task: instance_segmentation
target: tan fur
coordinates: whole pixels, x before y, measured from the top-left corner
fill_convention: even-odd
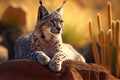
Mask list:
[[[62,34],[63,25],[63,21],[61,15],[61,13],[56,10],[47,15],[42,17],[43,18],[38,19],[37,24],[34,31],[30,33],[26,34],[21,37],[16,41],[15,50],[15,58],[22,58],[35,59],[39,62],[44,65],[46,65],[48,64],[51,70],[56,71],[60,71],[62,67],[61,66],[62,62],[69,59],[74,60],[85,62],[85,60],[82,55],[75,50],[71,45],[63,43],[62,40],[61,34]]]

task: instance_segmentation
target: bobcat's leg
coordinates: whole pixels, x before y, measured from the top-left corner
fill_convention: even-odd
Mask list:
[[[58,54],[57,52],[51,60],[49,64],[50,69],[54,71],[60,71],[62,67],[62,62],[66,60],[67,60],[67,56],[63,53],[65,52],[58,52]]]
[[[43,65],[47,65],[49,63],[50,59],[44,52],[40,51],[35,51],[37,52],[31,53],[25,56],[25,58],[30,59],[35,59],[40,63]]]

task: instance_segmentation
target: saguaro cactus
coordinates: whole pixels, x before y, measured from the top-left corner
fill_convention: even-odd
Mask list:
[[[112,13],[111,4],[109,1],[107,4],[108,20],[108,26],[107,30],[104,30],[101,25],[101,16],[99,12],[97,16],[98,28],[98,44],[100,45],[101,49],[101,57],[102,61],[101,65],[111,72],[111,73],[117,77],[119,77],[120,79],[120,42],[119,44],[120,40],[119,41],[120,37],[119,39],[120,35],[120,21],[118,20],[112,20]],[[93,34],[91,29],[90,28],[92,28],[91,23],[90,21],[89,23],[89,31],[90,37],[92,44],[92,46],[94,54],[95,61],[97,64],[101,61],[97,61],[101,59],[98,59],[98,51],[96,51],[96,48],[98,47],[96,47],[94,39],[92,34]]]

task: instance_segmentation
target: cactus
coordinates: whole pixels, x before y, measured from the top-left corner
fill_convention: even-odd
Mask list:
[[[99,64],[100,64],[100,61],[98,52],[96,42],[94,39],[92,29],[92,21],[90,19],[89,23],[89,27],[88,25],[89,29],[89,32],[92,45],[93,53],[94,58],[96,63]]]
[[[115,21],[117,20],[112,20],[112,13],[111,4],[109,1],[107,4],[108,20],[108,26],[107,30],[104,30],[101,25],[101,16],[99,12],[97,15],[98,31],[99,31],[98,34],[98,44],[100,45],[101,49],[101,57],[102,61],[101,65],[111,72],[111,73],[117,77],[119,77],[120,79],[120,58],[119,60],[120,56],[120,47],[119,43],[120,45],[119,41],[120,41],[119,39],[120,35],[119,36],[120,32],[120,22],[119,20]],[[93,53],[94,51],[94,56],[96,64],[99,64],[100,60],[98,56],[98,51],[95,50],[97,49],[96,44],[93,36],[92,29],[91,22],[89,22],[89,29],[90,39],[92,43]]]
[[[111,3],[109,2],[107,2],[107,6],[108,16],[108,29],[112,28],[111,27],[112,17],[112,12]]]

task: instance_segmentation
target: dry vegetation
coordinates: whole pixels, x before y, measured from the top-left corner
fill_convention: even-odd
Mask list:
[[[119,45],[120,41],[119,39],[120,35],[120,21],[118,20],[113,20],[112,18],[112,14],[111,3],[109,2],[108,1],[107,5],[108,19],[108,23],[107,21],[105,22],[109,24],[108,25],[107,30],[103,29],[104,28],[100,25],[102,24],[101,18],[102,18],[100,14],[97,15],[98,29],[99,33],[98,31],[98,42],[101,48],[101,54],[102,62],[102,66],[106,68],[108,70],[114,75],[117,77],[120,77],[120,43]],[[90,20],[89,22],[89,28],[90,40],[91,40],[94,53],[95,62],[100,65],[100,61],[96,45],[96,42],[94,38],[92,28],[92,24],[91,26],[92,22]]]

